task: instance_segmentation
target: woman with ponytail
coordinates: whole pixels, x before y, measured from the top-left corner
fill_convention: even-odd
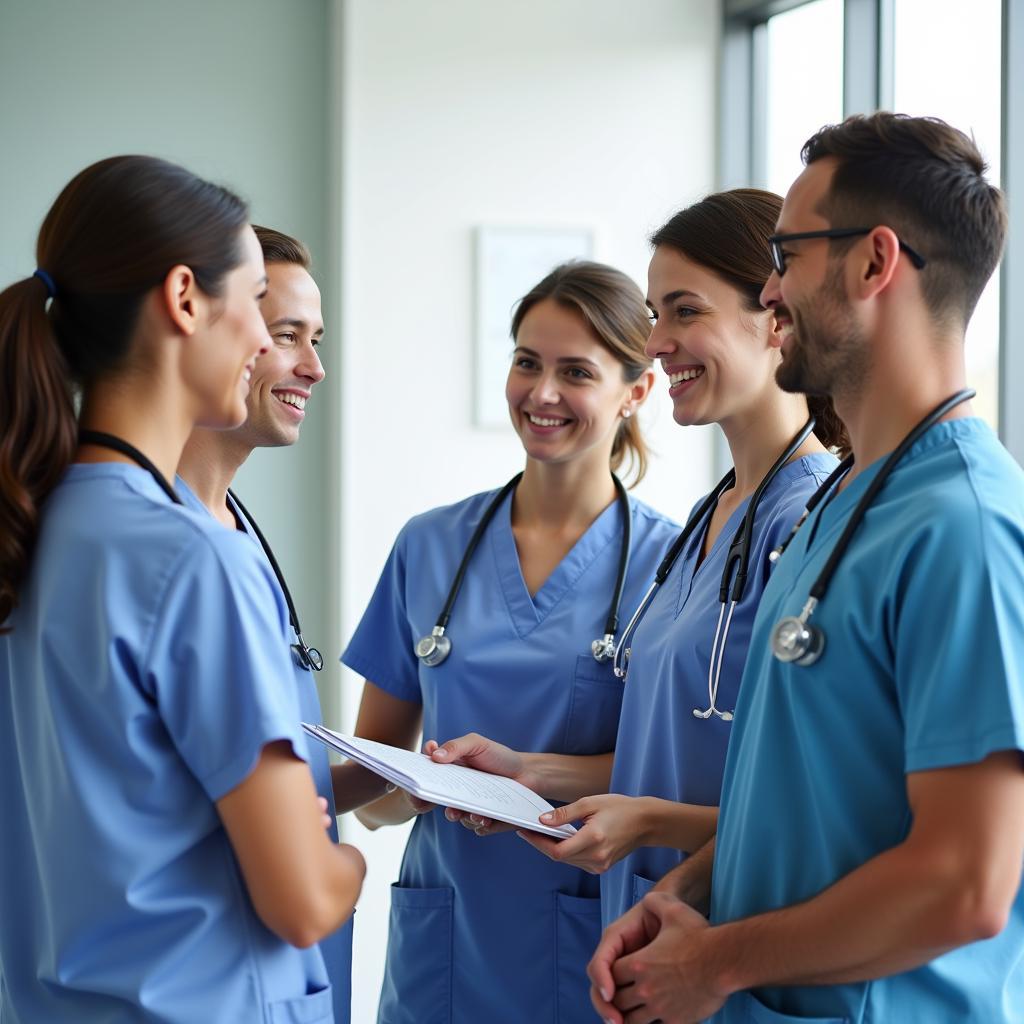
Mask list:
[[[567,773],[580,773],[546,795],[567,800],[606,784],[622,695],[603,642],[613,602],[623,616],[635,603],[676,527],[647,506],[627,496],[615,473],[637,480],[646,467],[646,452],[636,417],[655,376],[644,350],[650,329],[640,289],[622,273],[597,263],[579,262],[559,266],[520,301],[512,317],[513,352],[505,389],[510,418],[525,450],[525,468],[508,485],[417,516],[400,533],[373,597],[341,660],[366,678],[356,732],[372,740],[413,748],[422,729],[427,737],[479,730],[524,749],[551,751]],[[591,1021],[585,965],[601,931],[597,880],[577,868],[545,862],[509,833],[483,848],[471,834],[447,824],[442,811],[415,801],[399,789],[356,812],[371,829],[415,819],[398,882],[392,889],[388,952],[379,1020],[388,1024],[436,1021]],[[474,532],[484,524],[442,636],[431,635]],[[614,600],[623,543],[630,556],[620,599]]]
[[[183,446],[195,425],[229,429],[242,422],[252,365],[269,344],[259,307],[266,280],[260,249],[241,199],[175,165],[143,156],[105,159],[78,174],[56,200],[39,233],[36,272],[0,293],[0,816],[0,1020],[22,1022],[333,1020],[330,991],[316,942],[349,917],[365,868],[356,851],[329,843],[308,766],[295,695],[279,683],[291,677],[281,593],[251,544],[182,506],[171,485]]]

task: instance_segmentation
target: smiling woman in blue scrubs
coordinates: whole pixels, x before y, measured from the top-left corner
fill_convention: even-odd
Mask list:
[[[626,276],[599,264],[579,263],[559,267],[520,302],[513,319],[514,352],[506,388],[510,417],[528,456],[522,479],[498,506],[469,565],[450,618],[450,655],[434,667],[417,660],[414,645],[433,628],[467,545],[496,492],[488,492],[416,517],[403,528],[343,661],[367,678],[356,732],[372,739],[413,747],[421,729],[428,738],[480,729],[517,748],[558,754],[559,784],[538,778],[525,780],[551,799],[570,799],[606,786],[623,690],[609,659],[596,661],[590,646],[603,633],[618,574],[624,520],[611,473],[631,453],[643,469],[644,448],[634,416],[654,380],[643,348],[650,330],[639,289]],[[388,958],[379,1019],[386,1024],[480,1021],[591,1022],[585,966],[601,931],[597,880],[575,868],[540,859],[511,832],[483,845],[470,833],[446,822],[442,810],[416,805],[400,790],[358,812],[370,827],[401,822],[419,812],[392,897]],[[632,537],[621,611],[634,607],[677,527],[640,502],[628,500]]]
[[[747,585],[724,625],[720,589],[732,542],[750,508],[752,495],[800,432],[809,414],[805,397],[784,393],[775,382],[783,336],[772,313],[759,307],[759,290],[770,272],[768,244],[782,202],[779,196],[746,188],[712,195],[677,214],[654,234],[647,300],[656,322],[646,348],[667,374],[675,421],[681,425],[718,423],[728,441],[736,480],[693,521],[692,533],[628,642],[631,651],[609,790],[557,809],[553,822],[583,821],[579,834],[563,842],[524,832],[524,838],[553,859],[601,873],[602,909],[606,922],[619,917],[688,852],[702,845],[714,832],[732,716],[754,616],[769,573],[768,553],[786,538],[809,497],[838,462],[824,448],[844,441],[841,425],[825,400],[810,403],[819,423],[766,484],[753,514]],[[458,739],[446,745],[452,757],[517,776],[511,752],[472,750],[474,740]]]
[[[238,198],[172,164],[146,157],[116,157],[88,167],[63,190],[43,224],[38,243],[39,271],[0,293],[0,625],[0,816],[5,834],[0,847],[0,1016],[4,1023],[74,1022],[333,1021],[330,988],[317,942],[349,917],[365,869],[358,852],[331,843],[305,756],[295,689],[280,684],[290,674],[286,607],[268,566],[251,543],[182,506],[169,482],[194,426],[235,427],[243,420],[252,367],[269,342],[259,307],[267,279],[259,246]],[[81,386],[81,416],[76,422],[69,376]]]

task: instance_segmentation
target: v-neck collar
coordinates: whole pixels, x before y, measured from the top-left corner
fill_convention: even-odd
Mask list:
[[[708,512],[700,529],[695,530],[679,558],[680,568],[675,613],[675,618],[679,615],[690,595],[697,579],[708,570],[709,564],[715,562],[722,547],[730,544],[733,536],[749,505],[749,494],[730,514],[705,557],[697,565],[697,556],[703,544],[717,505],[713,506]]]
[[[491,527],[487,532],[489,549],[510,617],[518,634],[523,638],[544,621],[566,595],[571,593],[582,575],[610,546],[614,545],[616,565],[622,527],[619,511],[620,501],[614,500],[596,518],[552,572],[535,595],[531,596],[523,577],[511,522],[512,497],[511,493],[497,511]],[[610,604],[612,594],[610,586],[607,599]]]

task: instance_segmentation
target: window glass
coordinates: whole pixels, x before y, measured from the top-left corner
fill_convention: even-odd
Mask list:
[[[901,113],[938,116],[973,136],[988,164],[990,180],[999,185],[1001,97],[1001,0],[972,0],[968,14],[962,5],[936,3],[932,0],[895,0],[894,108]],[[999,284],[997,272],[982,295],[967,331],[966,352],[969,384],[978,390],[975,410],[996,429],[998,416]]]
[[[806,140],[824,125],[841,121],[843,113],[843,0],[813,0],[790,11],[770,18],[767,24],[767,55],[768,77],[766,142],[766,182],[769,189],[783,195],[803,168],[799,153]]]

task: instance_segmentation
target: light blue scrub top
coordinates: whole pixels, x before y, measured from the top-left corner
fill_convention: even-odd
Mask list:
[[[170,502],[147,472],[131,464],[74,464],[45,504],[33,565],[0,646],[0,961],[3,979],[3,1024],[155,1022],[193,1024],[199,1021],[330,1022],[333,1018],[329,985],[319,948],[299,950],[276,937],[257,917],[214,803],[248,777],[266,744],[285,739],[302,758],[306,751],[294,688],[280,685],[292,671],[280,638],[288,626],[287,613],[271,574],[248,540]]]
[[[609,661],[598,664],[590,653],[591,642],[602,635],[616,578],[621,538],[621,511],[615,501],[594,522],[532,599],[525,585],[511,526],[511,497],[498,509],[470,564],[450,621],[451,654],[434,668],[420,666],[413,652],[414,642],[433,628],[471,535],[493,496],[493,491],[414,518],[401,531],[365,615],[341,660],[393,696],[423,704],[425,738],[444,741],[474,730],[519,750],[589,755],[613,750],[622,692]],[[553,863],[510,832],[482,839],[436,810],[416,818],[397,885],[392,888],[388,954],[379,1017],[382,1024],[433,1024],[474,1021],[500,1024],[592,1022],[585,967],[600,937],[598,878],[571,866]],[[631,501],[633,535],[630,566],[621,604],[623,617],[637,601],[679,527],[638,501]]]
[[[633,635],[610,791],[631,796],[653,796],[682,803],[718,806],[731,724],[715,716],[699,721],[692,712],[708,708],[708,673],[720,607],[719,592],[729,547],[747,511],[748,499],[733,512],[700,565],[696,562],[704,544],[710,513],[691,537]],[[770,572],[769,553],[788,537],[811,495],[838,463],[832,455],[819,453],[793,460],[781,469],[762,496],[756,511],[746,589],[732,616],[716,702],[719,711],[734,710],[755,613]],[[679,850],[666,847],[640,847],[612,867],[601,878],[602,911],[606,925],[623,914],[685,856]]]
[[[872,858],[904,841],[911,824],[905,774],[978,762],[993,752],[1024,747],[1024,474],[981,420],[961,419],[936,425],[909,450],[873,502],[812,620],[826,632],[825,652],[813,667],[785,665],[769,655],[770,631],[781,616],[797,615],[852,510],[884,461],[875,462],[804,525],[772,576],[757,618],[727,765],[713,879],[712,921],[722,923],[808,900]],[[1019,891],[1006,928],[996,938],[967,945],[913,971],[858,984],[760,989],[733,997],[714,1020],[721,1022],[847,1021],[857,1023],[1024,1022],[1024,895]]]
[[[351,917],[343,927],[319,943],[332,988],[336,1024],[349,1024],[351,1011],[351,967],[353,924]],[[302,722],[321,723],[322,715],[314,673],[300,665],[290,649],[298,640],[290,621],[282,640],[292,665],[295,690]],[[329,833],[334,843],[339,841],[328,753],[326,747],[303,734],[305,746],[303,754],[311,769],[318,794],[326,799],[331,820]],[[229,497],[228,501],[246,536],[250,538],[269,568],[281,603],[285,601],[269,561],[248,519]],[[195,511],[209,515],[209,511],[180,476],[175,480],[175,489],[184,504]]]

